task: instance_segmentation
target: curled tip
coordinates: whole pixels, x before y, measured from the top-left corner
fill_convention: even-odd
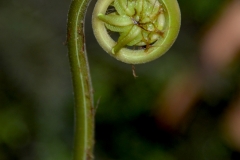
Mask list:
[[[100,44],[109,54],[117,59],[126,63],[136,64],[148,62],[157,58],[164,54],[172,45],[176,39],[180,28],[180,22],[181,16],[177,0],[108,0],[98,0],[94,9],[94,14],[99,19],[93,18],[93,27],[94,33],[97,39]],[[117,41],[109,35],[109,31],[114,32],[118,32],[119,34]],[[109,6],[112,6],[116,9],[108,14],[104,14],[108,12]],[[148,46],[146,47],[140,48],[137,46]],[[128,46],[134,46],[132,47],[126,47]],[[103,30],[97,29],[99,28]]]
[[[116,55],[115,54],[116,52],[115,53],[115,48],[112,48],[112,54]]]

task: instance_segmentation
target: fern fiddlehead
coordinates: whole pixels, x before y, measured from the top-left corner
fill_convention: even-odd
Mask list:
[[[93,14],[93,27],[94,33],[99,43],[106,52],[117,59],[123,62],[133,64],[145,63],[149,61],[153,60],[159,57],[167,51],[171,47],[175,40],[178,34],[180,26],[180,11],[176,0],[98,0],[95,7]],[[120,36],[116,42],[110,35],[109,31],[118,32]]]
[[[99,43],[106,52],[117,59],[126,63],[135,64],[144,63],[156,59],[166,52],[171,46],[175,40],[179,31],[180,25],[180,13],[177,0],[98,0],[95,7],[92,20],[94,33]],[[92,160],[93,156],[92,152],[94,143],[94,117],[93,100],[91,80],[88,64],[84,36],[84,23],[86,10],[90,0],[72,0],[68,16],[67,37],[67,42],[73,82],[75,102],[75,121],[74,160]],[[107,33],[110,31],[115,32],[119,32],[120,36],[116,41]]]

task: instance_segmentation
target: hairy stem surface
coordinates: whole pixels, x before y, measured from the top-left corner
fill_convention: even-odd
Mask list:
[[[71,67],[74,91],[75,103],[75,125],[74,156],[74,160],[93,160],[93,154],[92,154],[94,142],[94,116],[93,101],[92,88],[86,51],[84,33],[84,22],[86,10],[90,1],[91,0],[73,0],[70,7],[68,18],[67,36],[67,40],[69,55],[70,63]]]

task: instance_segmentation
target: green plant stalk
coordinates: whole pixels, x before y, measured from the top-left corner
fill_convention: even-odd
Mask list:
[[[74,160],[92,160],[93,158],[94,132],[94,116],[93,99],[91,79],[89,71],[86,48],[85,44],[84,31],[84,24],[85,14],[90,0],[72,0],[68,16],[67,37],[67,42],[73,82],[74,93],[75,103],[75,123],[74,156]]]

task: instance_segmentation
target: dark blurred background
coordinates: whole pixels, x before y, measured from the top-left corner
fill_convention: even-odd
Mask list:
[[[211,0],[192,1],[186,0],[179,0],[182,16],[182,24],[179,36],[172,48],[164,56],[150,63],[135,66],[138,77],[134,78],[131,65],[121,63],[111,57],[100,48],[92,34],[91,25],[91,12],[96,0],[92,0],[86,19],[86,34],[89,60],[94,90],[95,103],[98,107],[96,118],[96,139],[95,154],[96,160],[229,160],[240,159],[240,104],[239,73],[240,69],[238,56],[240,45],[240,8],[239,1]],[[35,0],[0,0],[0,160],[68,160],[72,158],[73,138],[73,95],[67,49],[65,45],[67,16],[70,0],[57,1]]]

